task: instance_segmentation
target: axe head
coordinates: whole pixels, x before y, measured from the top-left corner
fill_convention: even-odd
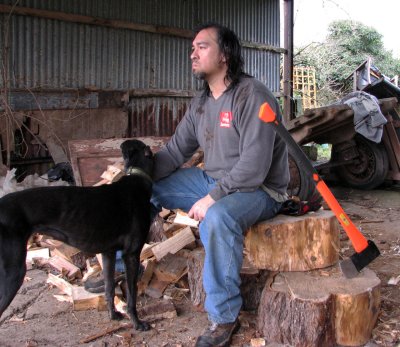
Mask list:
[[[340,262],[340,267],[342,272],[346,278],[353,278],[357,276],[362,269],[370,263],[381,254],[379,250],[373,241],[368,240],[368,246],[362,251],[358,253],[353,254],[351,257]]]

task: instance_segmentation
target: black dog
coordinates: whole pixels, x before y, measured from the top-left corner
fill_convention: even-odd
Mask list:
[[[0,199],[0,317],[11,302],[22,284],[26,271],[27,242],[32,233],[37,232],[48,235],[88,253],[102,253],[106,298],[111,319],[122,319],[122,314],[115,310],[114,301],[115,287],[114,276],[116,250],[122,250],[128,286],[128,312],[137,330],[148,330],[150,325],[139,320],[136,312],[137,280],[140,261],[140,253],[147,238],[151,222],[150,218],[150,201],[152,190],[151,176],[153,167],[153,155],[149,147],[137,140],[127,140],[121,144],[121,148],[125,167],[128,175],[113,184],[96,187],[52,187],[34,188],[9,194]]]

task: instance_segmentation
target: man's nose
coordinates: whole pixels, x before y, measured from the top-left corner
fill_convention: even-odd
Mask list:
[[[190,55],[190,59],[193,60],[197,58],[198,58],[198,56],[197,49],[193,48],[191,53]]]

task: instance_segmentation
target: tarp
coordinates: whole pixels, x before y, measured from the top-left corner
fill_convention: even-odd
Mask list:
[[[383,126],[388,122],[380,110],[378,99],[374,96],[365,92],[357,91],[347,95],[337,104],[346,104],[352,108],[354,113],[354,125],[355,131],[370,140],[376,143],[380,143],[383,135]]]

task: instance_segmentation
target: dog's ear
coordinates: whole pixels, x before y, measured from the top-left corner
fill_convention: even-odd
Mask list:
[[[125,140],[125,141],[121,143],[120,147],[122,154],[124,158],[128,158],[132,156],[132,151],[133,153],[135,146],[135,142],[134,144],[133,140]]]
[[[126,148],[128,140],[125,140],[125,141],[121,143],[120,148],[122,152],[125,152],[126,150]]]
[[[149,146],[146,146],[144,152],[146,157],[152,158],[153,156],[153,154]]]

